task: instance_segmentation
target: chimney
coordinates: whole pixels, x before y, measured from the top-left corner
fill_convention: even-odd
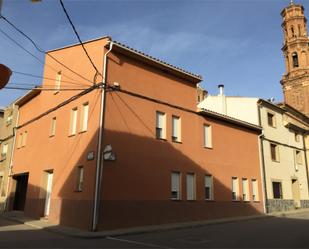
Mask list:
[[[219,86],[218,84],[219,91],[219,95],[222,95],[220,96],[224,95],[224,86],[225,85],[221,84]]]

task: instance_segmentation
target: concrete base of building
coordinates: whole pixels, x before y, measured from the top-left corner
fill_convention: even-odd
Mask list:
[[[267,200],[268,204],[268,212],[271,213],[282,212],[294,210],[298,209],[309,208],[309,200],[301,200],[300,203],[300,207],[296,207],[295,204],[294,200],[290,199],[269,199]]]

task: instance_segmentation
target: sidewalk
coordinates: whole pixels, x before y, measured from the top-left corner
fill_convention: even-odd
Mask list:
[[[309,209],[302,209],[300,210],[295,210],[287,212],[283,212],[271,214],[263,215],[248,216],[228,218],[211,220],[199,221],[182,223],[164,224],[160,225],[146,226],[130,228],[113,230],[105,231],[93,232],[82,230],[75,228],[62,226],[58,224],[53,223],[45,219],[37,220],[30,218],[24,216],[23,212],[8,212],[1,215],[3,218],[30,226],[36,229],[43,229],[48,231],[73,237],[84,238],[101,238],[115,236],[143,233],[162,231],[175,229],[190,228],[207,225],[218,224],[233,222],[250,220],[255,219],[262,219],[274,217],[286,217],[286,216],[305,212],[309,212]]]

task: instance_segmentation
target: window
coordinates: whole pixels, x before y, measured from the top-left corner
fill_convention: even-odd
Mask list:
[[[210,125],[204,125],[204,147],[208,148],[212,148],[212,130]]]
[[[78,168],[77,166],[77,180],[76,191],[81,192],[83,189],[84,173],[84,168],[83,166],[79,166]]]
[[[0,177],[0,190],[2,198],[4,195],[5,197],[5,192],[3,184],[3,180],[4,178],[2,174]]]
[[[87,131],[88,125],[88,117],[89,107],[89,103],[87,102],[82,105],[82,110],[80,124],[80,131],[82,132]]]
[[[12,125],[13,116],[12,111],[7,118],[6,123],[6,124],[8,127],[11,123]]]
[[[291,27],[291,33],[292,37],[295,37],[294,27],[292,25]]]
[[[156,138],[161,139],[165,139],[166,137],[166,117],[165,113],[160,112],[156,112]]]
[[[281,182],[272,182],[273,192],[273,198],[276,199],[282,199],[283,197],[282,193],[282,189]]]
[[[256,179],[252,179],[252,197],[253,201],[259,201],[258,185],[258,183]]]
[[[61,81],[61,71],[56,74],[55,87],[55,92],[53,93],[58,93],[60,91]]]
[[[18,149],[21,148],[23,134],[21,132],[18,137],[17,146]]]
[[[186,178],[186,184],[187,196],[187,200],[194,200],[196,199],[195,188],[195,174],[193,173],[187,173]]]
[[[270,145],[271,155],[271,159],[274,161],[279,162],[279,146],[275,144],[271,143]]]
[[[250,200],[249,193],[249,189],[248,182],[247,178],[243,178],[242,181],[242,185],[243,197],[243,201],[248,201]]]
[[[293,68],[294,67],[299,67],[298,58],[298,56],[296,52],[295,51],[292,55]]]
[[[56,128],[56,117],[53,117],[51,122],[50,137],[55,136]]]
[[[239,187],[238,178],[236,177],[232,177],[232,200],[236,201],[237,199],[238,201],[239,195]]]
[[[171,199],[174,200],[179,200],[181,199],[180,192],[180,172],[172,172],[171,175]]]
[[[3,144],[2,148],[1,157],[3,160],[7,158],[6,157],[8,149],[8,144]]]
[[[181,127],[180,118],[176,116],[172,116],[172,141],[175,142],[180,142],[181,140]]]
[[[267,115],[268,125],[275,128],[276,126],[276,124],[275,115],[271,113],[267,113]]]
[[[299,133],[295,132],[295,142],[300,142],[300,139],[301,135]]]
[[[74,107],[71,111],[70,120],[70,128],[69,135],[75,135],[76,133],[77,117],[77,112],[78,110],[76,106],[75,109]]]
[[[298,164],[302,164],[302,154],[300,150],[295,150],[295,155],[296,163]]]
[[[27,136],[27,131],[24,131],[22,134],[21,143],[21,147],[25,147],[26,146]]]
[[[206,175],[205,178],[205,200],[213,200],[213,177],[210,175]]]

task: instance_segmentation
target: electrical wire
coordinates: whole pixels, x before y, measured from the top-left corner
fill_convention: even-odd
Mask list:
[[[48,56],[58,63],[62,66],[64,67],[73,73],[87,81],[93,83],[93,82],[76,72],[64,64],[48,53],[42,49],[26,34],[15,25],[7,19],[7,18],[0,14],[0,19],[2,19],[5,21],[12,27],[22,35],[28,39],[39,52],[44,54]],[[15,41],[14,43],[16,44]],[[19,45],[21,46],[20,43]]]
[[[73,88],[72,89],[66,88],[62,88],[58,89],[52,88],[46,88],[36,87],[32,88],[22,87],[7,86],[2,88],[2,89],[15,90],[29,90],[38,89],[44,91],[79,91],[88,89],[86,88],[79,88],[81,89]]]
[[[98,74],[99,75],[102,76],[93,62],[84,45],[74,25],[64,5],[62,0],[59,0],[59,1],[66,16],[75,34],[85,53],[89,60],[96,72],[96,75],[94,76],[94,80]],[[95,82],[94,83],[95,85]]]

